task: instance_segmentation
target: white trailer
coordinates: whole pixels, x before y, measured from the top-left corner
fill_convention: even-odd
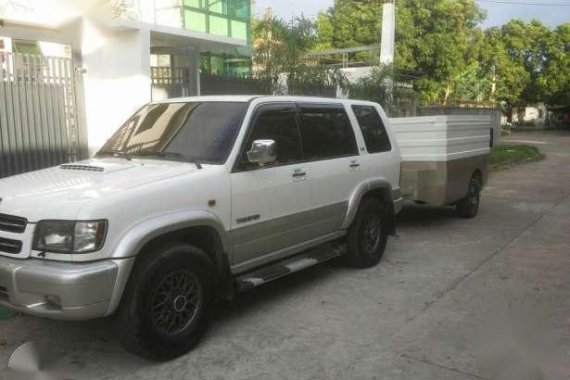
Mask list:
[[[475,200],[471,193],[480,191],[487,181],[489,156],[491,148],[492,121],[490,116],[474,115],[476,116],[439,116],[396,118],[390,119],[390,124],[400,148],[402,158],[401,169],[401,190],[403,198],[407,200],[439,206],[448,205],[457,205],[460,215],[471,218],[477,212],[478,204],[472,204]]]

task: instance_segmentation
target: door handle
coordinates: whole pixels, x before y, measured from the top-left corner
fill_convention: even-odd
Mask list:
[[[292,174],[293,178],[294,178],[306,177],[306,172],[297,172]]]
[[[307,175],[305,170],[303,169],[294,169],[292,176],[294,180],[298,181],[306,179],[306,177]]]
[[[349,167],[352,169],[356,169],[356,168],[360,167],[360,165],[357,161],[353,161],[351,162]]]

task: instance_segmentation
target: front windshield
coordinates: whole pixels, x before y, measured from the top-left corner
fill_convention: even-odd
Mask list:
[[[143,107],[128,120],[108,141],[99,152],[98,156],[110,154],[123,154],[131,156],[153,156],[165,158],[181,158],[198,162],[220,164],[225,162],[242,123],[248,104],[243,102],[179,102],[170,103],[151,104]]]

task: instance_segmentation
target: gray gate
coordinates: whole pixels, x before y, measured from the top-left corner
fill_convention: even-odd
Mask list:
[[[74,71],[71,59],[27,54],[0,52],[0,178],[24,172],[51,166],[78,159],[79,149],[79,138],[77,122]]]
[[[152,100],[159,100],[170,98],[191,96],[200,95],[261,95],[271,93],[271,82],[266,80],[255,78],[248,76],[230,76],[216,75],[201,73],[199,77],[200,86],[198,91],[197,77],[192,76],[192,69],[185,67],[151,67],[152,91]]]
[[[271,93],[271,81],[256,78],[249,76],[225,76],[206,74],[200,74],[200,89],[201,95],[266,95]]]
[[[160,100],[170,98],[193,96],[198,95],[198,89],[197,78],[193,77],[191,68],[181,67],[151,67],[152,95],[152,100]]]

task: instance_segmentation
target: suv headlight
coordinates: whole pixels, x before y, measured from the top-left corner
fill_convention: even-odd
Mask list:
[[[107,221],[67,221],[45,220],[39,222],[36,228],[34,240],[33,249],[39,251],[57,253],[88,253],[97,251],[101,249],[105,240],[107,229]]]

